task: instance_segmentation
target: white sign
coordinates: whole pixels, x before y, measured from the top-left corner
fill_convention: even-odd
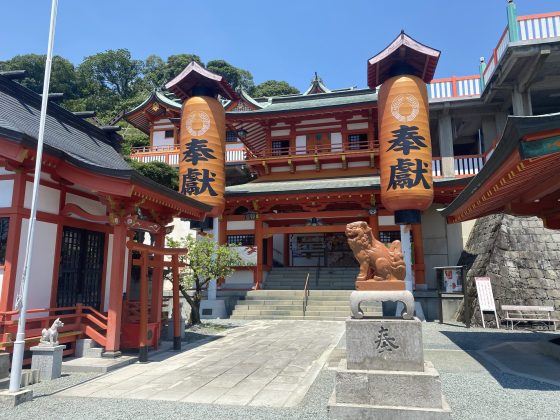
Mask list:
[[[494,299],[491,285],[491,281],[489,277],[475,277],[475,281],[477,290],[478,300],[483,326],[485,328],[484,314],[482,313],[485,311],[494,312],[496,320],[497,328],[499,328],[499,323],[496,311],[495,303]]]

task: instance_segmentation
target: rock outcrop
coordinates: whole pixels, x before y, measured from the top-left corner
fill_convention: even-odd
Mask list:
[[[500,304],[527,305],[552,305],[557,309],[556,316],[560,315],[560,230],[544,229],[542,219],[535,217],[517,217],[501,214],[480,218],[475,224],[458,265],[467,265],[467,291],[471,299],[472,323],[480,324],[480,315],[476,299],[475,277],[490,277],[498,310]],[[463,320],[463,307],[459,313],[459,319]]]

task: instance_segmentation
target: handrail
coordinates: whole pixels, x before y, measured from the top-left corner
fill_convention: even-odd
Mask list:
[[[350,154],[372,152],[376,147],[376,140],[366,140],[350,143],[315,145],[308,146],[306,145],[285,147],[272,149],[266,148],[262,148],[258,150],[247,152],[247,159],[278,158],[295,158],[312,156],[317,155],[327,155]]]
[[[309,293],[308,285],[309,279],[309,273],[307,273],[306,281],[305,281],[303,293],[303,316],[305,316],[308,301]]]

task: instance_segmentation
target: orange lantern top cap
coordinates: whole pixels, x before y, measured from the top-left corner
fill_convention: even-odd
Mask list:
[[[421,78],[425,83],[429,83],[433,78],[435,71],[441,52],[418,42],[409,36],[402,30],[395,40],[386,48],[375,56],[368,60],[368,86],[372,89],[374,89],[388,79],[399,74],[408,74]]]
[[[203,91],[205,96],[214,96],[218,94],[227,99],[234,100],[238,99],[238,95],[224,77],[216,74],[206,69],[196,62],[192,61],[182,72],[173,79],[167,83],[165,87],[180,98],[184,100],[192,96],[197,96],[196,90]]]

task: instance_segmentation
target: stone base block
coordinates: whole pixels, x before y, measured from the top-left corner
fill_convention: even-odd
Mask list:
[[[204,300],[200,302],[200,319],[215,319],[219,318],[222,319],[227,318],[227,314],[225,306],[225,300]]]
[[[347,368],[353,370],[415,371],[420,372],[424,370],[424,364],[421,321],[416,318],[411,320],[395,319],[350,319],[346,321]]]
[[[6,391],[0,391],[0,406],[14,407],[22,403],[33,400],[33,394],[32,390],[28,389],[24,389],[17,392],[13,393]]]
[[[47,381],[61,377],[61,373],[63,350],[67,347],[64,345],[49,346],[45,345],[40,345],[29,348],[32,352],[32,364],[31,368],[39,370],[40,374],[40,381]]]
[[[337,369],[335,391],[337,403],[348,404],[362,404],[380,406],[397,406],[423,408],[442,408],[442,395],[440,378],[437,371],[430,362],[426,362],[424,372],[418,372],[349,370],[343,369]]]
[[[113,359],[120,358],[122,355],[121,351],[106,351],[102,353],[102,358]]]
[[[7,353],[0,353],[0,380],[9,376],[10,362],[10,355]]]
[[[85,354],[87,350],[92,348],[96,348],[97,346],[96,342],[92,339],[79,339],[76,341],[75,350],[75,357],[85,357]]]
[[[328,414],[330,419],[347,419],[351,420],[364,419],[389,420],[447,420],[451,419],[451,410],[445,399],[442,399],[442,408],[423,408],[396,406],[386,406],[362,404],[349,404],[336,402],[336,394],[334,391],[328,402]]]

